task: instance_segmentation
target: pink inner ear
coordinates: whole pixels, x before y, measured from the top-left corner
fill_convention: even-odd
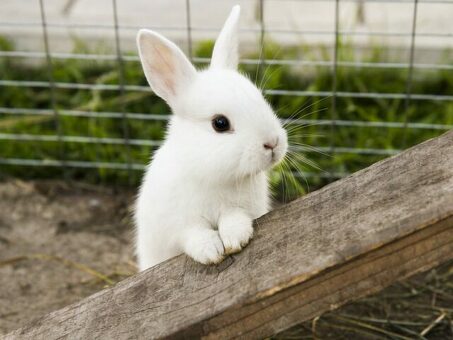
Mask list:
[[[152,84],[157,88],[159,92],[162,92],[173,96],[176,95],[176,73],[175,62],[173,54],[169,49],[162,45],[157,46],[151,45],[152,52],[153,58],[147,59],[146,57],[145,61],[150,73],[154,77],[151,80]]]

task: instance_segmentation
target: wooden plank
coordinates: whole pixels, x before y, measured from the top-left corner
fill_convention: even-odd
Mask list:
[[[233,310],[206,321],[204,327],[207,339],[218,339],[233,338],[239,335],[248,338],[261,338],[274,334],[291,326],[320,315],[320,311],[326,311],[334,309],[348,302],[378,291],[397,280],[401,280],[420,271],[427,270],[452,257],[453,253],[453,219],[451,218],[431,228],[426,228],[400,240],[393,242],[352,261],[343,266],[338,266],[312,279],[276,294],[258,304],[253,304],[244,307],[239,311]]]
[[[228,258],[220,265],[207,267],[195,263],[184,256],[174,258],[75,304],[49,314],[7,335],[6,339],[106,338],[111,339],[150,338],[191,338],[196,337],[219,338],[259,338],[270,335],[362,296],[376,292],[394,282],[453,258],[453,131],[438,138],[428,141],[297,200],[268,214],[257,221],[255,238],[244,251]]]

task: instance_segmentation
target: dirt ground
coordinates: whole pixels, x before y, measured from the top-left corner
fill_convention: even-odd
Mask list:
[[[56,181],[24,181],[13,180],[0,183],[0,336],[44,314],[77,301],[107,286],[112,285],[135,272],[132,242],[133,236],[130,209],[135,192],[111,189],[79,183],[68,183]],[[453,260],[427,273],[420,274],[406,281],[397,283],[378,294],[355,302],[313,320],[303,323],[273,337],[279,339],[453,339]]]
[[[131,242],[133,234],[131,228],[129,207],[133,199],[133,193],[124,191],[118,192],[94,186],[51,181],[28,182],[10,181],[0,185],[0,335],[19,327],[32,319],[81,299],[135,272],[133,253]]]

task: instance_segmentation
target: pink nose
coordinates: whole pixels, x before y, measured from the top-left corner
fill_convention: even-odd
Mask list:
[[[276,139],[272,142],[268,142],[263,145],[266,150],[273,150],[278,144],[278,139]]]

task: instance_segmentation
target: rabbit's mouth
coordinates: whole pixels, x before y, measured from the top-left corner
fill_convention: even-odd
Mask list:
[[[271,165],[275,165],[278,161],[278,159],[276,155],[275,151],[272,151],[271,156]]]
[[[274,166],[281,162],[285,156],[285,155],[287,151],[287,147],[283,145],[280,147],[278,147],[273,150],[272,149],[271,158],[271,166]]]
[[[279,150],[272,150],[272,151],[269,158],[269,167],[272,167],[278,164],[283,158],[284,154]]]

